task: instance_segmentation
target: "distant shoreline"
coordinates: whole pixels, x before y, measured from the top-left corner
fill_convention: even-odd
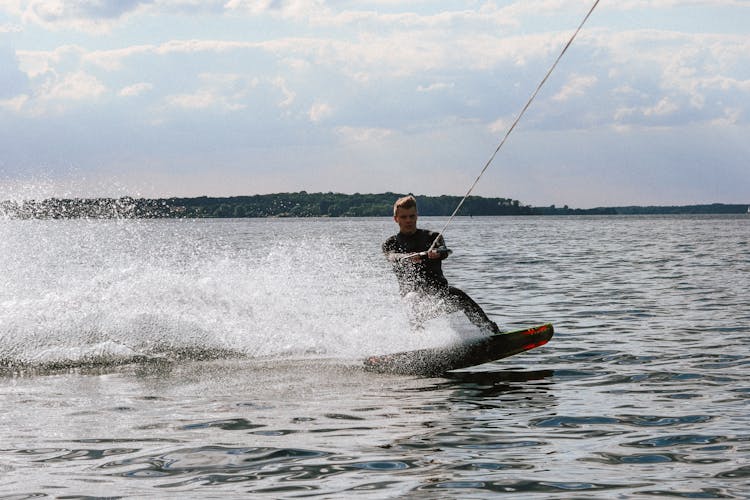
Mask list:
[[[403,194],[389,192],[377,194],[308,193],[303,191],[295,193],[281,193],[261,195],[224,197],[160,198],[153,199],[125,197],[117,198],[51,198],[42,200],[0,201],[0,217],[20,219],[126,218],[252,218],[275,217],[365,217],[392,216],[392,203]],[[534,207],[509,198],[493,198],[469,196],[459,212],[458,216],[511,216],[534,215],[553,216],[576,215],[612,215],[747,214],[750,204],[726,204],[720,203],[677,206],[637,206],[601,207],[586,209],[550,206]],[[449,216],[461,200],[460,196],[432,196],[418,195],[420,216]]]

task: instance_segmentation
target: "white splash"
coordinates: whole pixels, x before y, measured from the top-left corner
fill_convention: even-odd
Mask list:
[[[394,280],[378,249],[384,231],[392,229],[378,220],[353,222],[349,221],[237,219],[231,220],[0,220],[0,364],[37,364],[91,362],[120,362],[140,357],[167,356],[320,357],[355,359],[371,354],[436,345],[455,339],[458,331],[448,318],[435,319],[424,331],[412,332]]]

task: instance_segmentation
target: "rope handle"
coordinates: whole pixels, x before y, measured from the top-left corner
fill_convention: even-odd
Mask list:
[[[441,257],[445,256],[446,257],[452,253],[452,251],[444,246],[442,246],[435,249],[431,247],[428,251],[410,253],[403,256],[398,259],[401,260],[405,260],[410,259],[416,256],[420,256],[422,260],[428,260],[428,252],[434,250],[438,252],[441,256]]]

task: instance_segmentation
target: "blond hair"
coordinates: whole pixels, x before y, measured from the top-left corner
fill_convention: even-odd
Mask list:
[[[416,208],[417,204],[416,199],[413,195],[409,195],[398,199],[394,204],[393,211],[394,217],[397,215],[398,209],[402,208],[405,209]]]

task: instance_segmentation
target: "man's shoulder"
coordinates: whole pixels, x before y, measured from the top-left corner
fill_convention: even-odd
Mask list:
[[[387,238],[382,245],[383,250],[390,250],[394,249],[398,242],[398,233]]]
[[[392,242],[396,242],[404,240],[412,240],[416,238],[420,238],[432,236],[437,236],[438,233],[429,230],[418,228],[414,233],[409,235],[405,235],[399,232],[389,237],[385,240],[385,243]]]
[[[439,233],[426,229],[419,228],[417,231],[420,235],[432,237],[436,237],[440,234]]]
[[[413,235],[405,236],[401,233],[395,234],[387,238],[383,244],[384,247],[401,243],[407,241],[427,241],[425,240],[433,241],[440,233],[426,229],[418,228]]]
[[[428,242],[431,244],[440,234],[440,233],[426,229],[417,229],[415,236],[419,241]]]

